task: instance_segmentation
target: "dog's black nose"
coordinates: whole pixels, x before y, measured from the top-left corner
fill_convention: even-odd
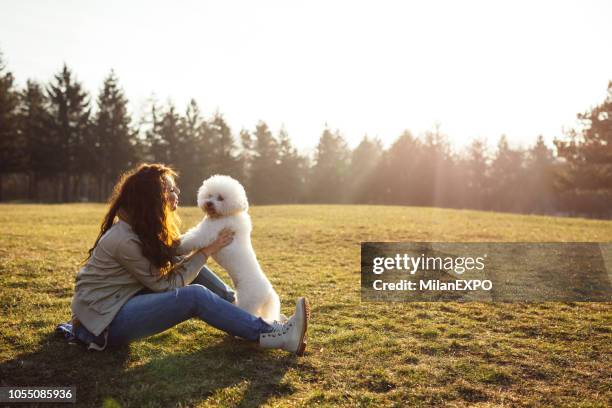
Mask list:
[[[205,203],[205,207],[209,208],[213,207],[213,203],[209,201]]]

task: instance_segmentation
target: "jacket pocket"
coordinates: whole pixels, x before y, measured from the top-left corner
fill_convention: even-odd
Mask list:
[[[120,300],[122,295],[121,293],[121,289],[118,289],[100,298],[97,298],[89,303],[89,307],[93,310],[100,314],[105,314],[110,312]]]

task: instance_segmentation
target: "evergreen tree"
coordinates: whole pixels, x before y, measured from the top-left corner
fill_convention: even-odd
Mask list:
[[[94,159],[92,169],[96,175],[99,183],[98,193],[98,199],[105,200],[122,172],[134,165],[137,159],[136,154],[136,132],[130,127],[131,119],[127,109],[128,101],[118,83],[118,79],[112,70],[105,80],[97,100],[97,111],[94,118],[94,145],[90,146]]]
[[[413,188],[416,193],[416,204],[426,206],[449,206],[451,199],[450,194],[452,190],[448,182],[453,171],[454,161],[447,138],[440,130],[437,124],[435,130],[425,132],[417,157],[419,164],[416,169],[414,184]]]
[[[20,157],[20,149],[17,131],[17,119],[18,93],[14,87],[14,79],[12,73],[7,70],[3,58],[2,53],[0,53],[0,202],[3,198],[4,176],[21,168],[22,164]]]
[[[479,209],[484,209],[487,204],[488,189],[490,184],[488,178],[489,172],[488,158],[486,144],[483,140],[474,139],[468,148],[467,157],[463,164],[465,169],[464,174],[466,175],[465,186],[465,200],[461,200],[470,208]]]
[[[236,145],[229,126],[221,114],[217,111],[213,118],[208,124],[205,136],[208,140],[208,145],[211,150],[211,165],[210,174],[226,174],[238,179],[243,179],[243,171],[240,159],[238,157]]]
[[[274,183],[277,187],[276,202],[287,203],[296,203],[301,199],[304,193],[306,168],[307,163],[304,157],[300,156],[297,151],[293,146],[286,130],[282,127],[278,134],[279,156],[279,160],[278,169],[276,173],[276,180]]]
[[[242,129],[239,136],[240,150],[238,158],[241,162],[243,175],[243,184],[248,191],[252,190],[250,187],[252,183],[252,168],[253,160],[255,156],[254,147],[254,142],[253,138],[250,133],[247,129]]]
[[[554,211],[556,198],[554,188],[555,161],[552,149],[548,148],[545,143],[542,134],[537,139],[535,145],[531,147],[527,153],[526,167],[524,183],[527,197],[529,197],[528,209],[532,212],[541,213],[550,213]]]
[[[24,153],[25,167],[28,174],[28,199],[33,200],[39,200],[38,187],[39,182],[58,171],[55,156],[56,152],[52,148],[49,125],[51,119],[47,110],[48,100],[41,85],[34,81],[28,80],[25,88],[20,94],[19,129],[25,145]]]
[[[93,159],[88,143],[91,143],[89,97],[79,82],[74,79],[71,72],[65,64],[61,71],[55,75],[54,82],[49,87],[47,91],[50,104],[50,111],[52,122],[50,145],[54,151],[61,183],[61,200],[66,202],[76,198],[77,188],[84,168],[87,168]]]
[[[154,96],[149,99],[147,111],[141,120],[141,127],[144,134],[141,144],[140,143],[141,149],[140,156],[147,162],[153,162],[160,161],[160,157],[164,155],[166,142],[161,139],[160,130],[161,118],[163,112]]]
[[[205,122],[201,115],[199,107],[195,100],[191,99],[188,105],[184,116],[180,118],[180,133],[179,142],[181,147],[180,160],[176,165],[180,175],[180,184],[182,192],[182,199],[189,205],[195,205],[197,196],[197,191],[202,181],[209,174],[206,170],[208,165],[210,164],[207,158],[208,150],[204,148],[202,139],[205,126]]]
[[[378,165],[383,153],[382,142],[378,139],[371,139],[366,135],[361,141],[359,145],[352,151],[349,169],[348,173],[350,182],[349,191],[350,201],[354,203],[360,203],[369,202],[368,197],[368,188],[371,183],[371,177],[373,177],[374,171]]]
[[[524,153],[519,150],[510,149],[506,136],[502,135],[499,140],[496,155],[491,163],[490,192],[490,199],[489,208],[498,211],[510,211],[519,212],[524,211],[526,198],[525,192],[521,184],[524,179]]]
[[[280,161],[280,157],[278,141],[275,138],[265,122],[261,121],[257,124],[254,134],[254,151],[251,169],[251,179],[249,196],[254,204],[269,204],[274,202],[276,197],[276,187],[274,184],[275,177]]]
[[[158,141],[162,142],[158,145],[159,150],[156,155],[156,161],[173,166],[175,166],[181,159],[180,154],[184,149],[181,143],[180,126],[180,115],[176,112],[176,108],[172,102],[168,102],[166,109],[162,116],[158,127],[159,135]]]
[[[567,205],[574,210],[583,213],[589,213],[593,215],[612,215],[612,81],[609,81],[606,99],[600,104],[584,113],[578,115],[578,119],[583,123],[583,128],[579,130],[571,130],[565,140],[554,140],[559,155],[567,162],[564,170],[560,172],[560,186],[563,191]]]
[[[183,155],[187,148],[184,142],[184,118],[178,113],[174,104],[169,100],[164,108],[160,108],[156,101],[152,100],[150,103],[149,114],[145,121],[146,127],[144,142],[146,146],[146,152],[145,159],[148,161],[159,162],[176,168],[183,159]],[[189,147],[193,149],[194,145]]]
[[[371,197],[371,201],[378,203],[391,204],[414,205],[418,200],[418,192],[413,189],[417,184],[415,176],[417,168],[419,164],[418,158],[421,150],[421,144],[419,140],[414,137],[410,131],[406,130],[402,134],[383,155],[374,173],[369,190]]]
[[[181,124],[180,140],[182,145],[190,145],[193,151],[193,144],[197,142],[201,137],[200,133],[203,120],[199,107],[195,99],[191,99],[188,104],[185,114],[180,120]]]
[[[348,190],[346,183],[348,179],[348,171],[350,163],[350,151],[345,141],[340,134],[338,130],[333,133],[326,127],[321,136],[315,154],[315,163],[312,170],[312,176],[310,190],[310,196],[315,202],[324,203],[338,203],[346,201]]]

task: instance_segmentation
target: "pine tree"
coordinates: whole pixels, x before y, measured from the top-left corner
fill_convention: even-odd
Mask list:
[[[371,178],[382,156],[383,152],[382,142],[378,139],[371,139],[366,135],[361,141],[359,145],[352,151],[351,156],[349,171],[348,171],[350,183],[349,190],[350,201],[356,203],[369,202],[368,197],[368,188],[371,183]]]
[[[0,51],[0,202],[3,198],[4,175],[17,170],[22,167],[19,141],[17,131],[17,119],[18,93],[14,87],[14,78],[11,72],[7,71],[2,54]]]
[[[583,213],[590,213],[594,215],[612,215],[612,81],[609,81],[606,98],[602,103],[582,114],[578,114],[578,118],[583,124],[583,128],[579,130],[571,130],[568,134],[566,140],[554,140],[559,155],[568,163],[560,174],[560,185],[567,198],[568,194],[571,200],[569,204],[573,209]]]
[[[486,143],[482,140],[474,139],[468,148],[467,157],[464,163],[466,177],[465,184],[465,203],[469,208],[480,209],[486,209],[489,184],[489,167]]]
[[[249,195],[253,203],[260,204],[266,204],[273,203],[276,198],[276,186],[274,185],[275,175],[278,170],[278,166],[280,162],[280,157],[278,141],[275,138],[265,122],[261,121],[257,125],[254,134],[254,145],[253,149],[254,153],[252,163],[250,189]]]
[[[418,159],[421,148],[421,142],[413,136],[411,132],[406,129],[391,146],[388,150],[384,152],[372,178],[372,182],[368,191],[371,196],[370,201],[378,203],[391,204],[414,205],[418,200],[418,192],[413,189],[418,184],[415,175],[419,164]]]
[[[524,211],[526,198],[525,190],[521,188],[521,183],[524,178],[524,152],[510,148],[506,136],[502,135],[499,140],[496,155],[491,163],[490,192],[490,209],[501,211],[512,211],[517,212]]]
[[[168,165],[175,166],[181,160],[180,153],[184,150],[181,144],[180,133],[180,115],[176,112],[176,108],[172,102],[168,102],[166,109],[161,118],[158,129],[159,133],[159,139],[161,142],[159,146],[160,149],[157,153],[156,160]]]
[[[315,163],[312,170],[312,176],[310,188],[310,196],[315,202],[324,203],[338,203],[347,201],[348,189],[346,184],[350,162],[350,151],[344,139],[340,134],[338,130],[333,133],[326,127],[321,136],[315,154]]]
[[[71,72],[65,64],[62,69],[54,78],[55,82],[49,86],[47,91],[50,104],[50,112],[52,120],[52,136],[50,143],[57,161],[62,190],[61,200],[65,202],[70,201],[75,198],[76,192],[83,169],[88,167],[93,159],[88,142],[91,142],[89,97],[79,82],[74,79]]]
[[[208,123],[206,135],[209,141],[208,145],[211,150],[211,174],[225,174],[238,179],[242,179],[243,171],[237,152],[236,145],[229,126],[221,114],[217,111],[212,120]]]
[[[148,107],[140,122],[141,133],[143,131],[143,136],[140,145],[141,151],[139,155],[143,158],[145,162],[153,162],[160,161],[159,158],[165,150],[165,141],[161,139],[159,128],[161,121],[161,117],[163,113],[155,97],[151,96],[148,101]]]
[[[41,85],[34,81],[28,80],[25,88],[20,94],[19,125],[19,129],[25,143],[24,156],[28,177],[28,199],[33,200],[39,200],[38,183],[49,175],[57,173],[58,169],[50,140],[51,136],[49,127],[51,118],[47,109],[48,100]]]
[[[542,135],[539,135],[534,146],[531,147],[527,153],[526,167],[524,185],[529,201],[528,207],[531,212],[542,213],[550,213],[554,211],[556,198],[554,187],[555,162],[552,149],[548,148],[545,143]]]
[[[136,160],[136,133],[131,127],[131,117],[127,109],[128,101],[119,85],[117,76],[112,70],[105,80],[97,99],[97,111],[95,115],[93,128],[94,136],[94,144],[90,148],[95,159],[92,163],[92,169],[95,173],[99,183],[98,198],[104,200],[110,193],[112,186],[118,179],[120,174],[135,164]]]
[[[277,188],[276,198],[275,202],[286,203],[295,203],[301,200],[304,193],[306,168],[307,163],[304,157],[299,155],[296,148],[292,144],[287,132],[283,127],[279,132],[278,138],[279,154],[279,161],[275,184]]]
[[[253,138],[250,133],[247,129],[242,129],[239,136],[240,150],[238,158],[240,162],[242,167],[243,176],[243,184],[248,191],[252,190],[250,188],[252,181],[252,170],[253,160],[255,156],[254,147],[254,142]]]
[[[419,164],[416,169],[414,184],[414,189],[417,195],[416,204],[427,206],[449,206],[451,199],[450,195],[452,186],[448,184],[454,168],[454,159],[451,153],[449,143],[447,137],[440,130],[439,125],[435,126],[434,130],[426,132],[423,137],[418,157]]]
[[[190,205],[194,205],[196,202],[197,190],[205,177],[209,174],[207,169],[210,165],[207,154],[208,150],[204,148],[202,140],[205,126],[205,122],[202,116],[197,102],[192,98],[188,105],[184,116],[180,118],[180,124],[179,141],[181,150],[180,153],[181,158],[175,167],[179,170],[180,179],[179,180],[182,192],[181,199]]]

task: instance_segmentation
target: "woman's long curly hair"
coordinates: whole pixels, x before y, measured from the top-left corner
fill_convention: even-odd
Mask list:
[[[109,209],[104,217],[99,234],[85,261],[91,257],[94,249],[103,235],[111,228],[120,211],[125,214],[132,229],[137,235],[142,243],[142,254],[154,265],[159,268],[161,276],[166,276],[173,267],[173,249],[178,243],[180,233],[179,228],[180,220],[176,212],[171,210],[165,190],[167,183],[164,176],[176,177],[177,173],[171,168],[162,164],[143,164],[121,175],[120,180],[115,186],[109,202]]]

